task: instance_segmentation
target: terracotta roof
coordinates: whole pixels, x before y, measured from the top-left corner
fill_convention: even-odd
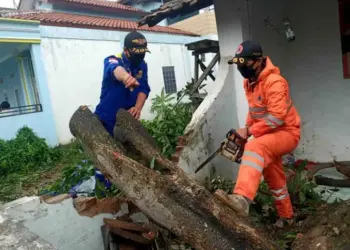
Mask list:
[[[140,3],[145,3],[153,1],[154,0],[119,0],[118,2],[122,4],[126,4],[135,3],[139,4]],[[157,1],[162,1],[160,0],[159,0]]]
[[[91,7],[108,8],[135,12],[146,13],[148,13],[144,11],[127,5],[122,4],[118,2],[109,1],[105,0],[47,0],[47,2],[52,3],[60,3],[71,4],[86,5]]]
[[[137,22],[133,21],[111,18],[95,16],[80,15],[74,14],[55,12],[12,12],[2,16],[9,18],[29,20],[36,20],[41,22],[41,25],[52,26],[75,27],[95,29],[112,30],[136,30],[152,32],[175,34],[191,36],[198,36],[197,34],[165,26],[156,26],[152,27],[144,26],[139,27]]]
[[[166,3],[161,6],[150,14],[145,16],[138,22],[140,26],[148,24],[147,25],[150,27],[154,26],[161,21],[166,18],[170,17],[174,17],[180,14],[184,15],[194,11],[197,10],[210,6],[213,4],[213,0],[173,0],[171,1]]]

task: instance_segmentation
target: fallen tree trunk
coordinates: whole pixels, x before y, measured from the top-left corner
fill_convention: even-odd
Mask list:
[[[160,174],[126,156],[125,150],[117,143],[109,135],[95,116],[86,106],[81,106],[73,115],[70,122],[70,129],[72,133],[84,146],[94,161],[97,168],[110,180],[132,201],[153,220],[161,225],[198,250],[264,249],[268,250],[279,249],[268,236],[256,230],[244,219],[238,217],[235,212],[221,203],[204,188],[198,184],[179,168],[161,156],[157,150],[147,142],[147,139],[136,130],[127,132],[128,139],[144,158],[148,159],[155,157],[158,164],[170,171]],[[136,122],[126,111],[120,111],[117,117],[120,128],[126,130],[131,128],[130,121]]]
[[[322,185],[336,187],[350,187],[350,179],[336,179],[323,176],[315,176],[315,183],[318,185]]]
[[[339,172],[345,176],[349,178],[350,178],[350,162],[346,161],[348,162],[336,162],[336,165],[335,165],[338,172]]]

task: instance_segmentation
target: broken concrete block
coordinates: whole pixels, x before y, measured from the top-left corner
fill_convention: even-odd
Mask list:
[[[54,247],[59,250],[65,250],[69,249],[80,250],[100,250],[104,248],[100,231],[100,227],[103,223],[103,218],[113,218],[112,214],[105,214],[97,215],[92,218],[80,216],[73,206],[73,199],[68,199],[64,200],[60,203],[54,204],[48,204],[41,202],[39,197],[24,197],[26,198],[9,203],[3,205],[7,212],[10,218],[16,220],[21,221],[24,226],[28,228],[30,232],[38,236],[48,242]],[[9,248],[1,249],[2,250],[8,249]],[[15,248],[16,250],[22,248]],[[31,250],[36,248],[29,249],[27,250]]]
[[[0,250],[19,250],[17,249],[26,250],[58,250],[48,242],[41,238],[37,235],[32,232],[26,227],[21,223],[13,220],[0,213]]]
[[[123,203],[122,205],[121,203],[120,210],[115,214],[116,218],[122,217],[128,214],[129,214],[129,208],[128,203]]]

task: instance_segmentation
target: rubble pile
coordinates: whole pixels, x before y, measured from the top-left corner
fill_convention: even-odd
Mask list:
[[[186,250],[191,248],[185,246],[185,244],[179,240],[168,231],[152,222],[139,208],[128,199],[120,197],[116,197],[100,199],[93,197],[78,197],[73,200],[73,205],[77,211],[81,216],[93,217],[99,214],[113,214],[114,219],[108,218],[103,219],[103,224],[101,227],[101,231],[105,250],[111,250],[115,249],[126,250],[144,250],[148,249],[153,250],[161,250],[165,249],[174,250]]]

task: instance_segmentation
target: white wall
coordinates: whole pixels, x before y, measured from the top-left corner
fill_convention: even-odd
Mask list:
[[[237,165],[222,157],[216,157],[206,168],[194,175],[194,170],[212,153],[219,147],[221,142],[225,139],[226,132],[233,128],[239,127],[239,122],[238,111],[242,106],[243,80],[238,71],[233,67],[229,67],[227,61],[233,57],[236,48],[242,40],[247,38],[248,33],[242,25],[242,21],[246,18],[246,8],[245,1],[231,1],[215,0],[215,8],[220,14],[216,15],[221,56],[221,60],[217,74],[217,77],[209,94],[194,114],[192,119],[185,132],[185,136],[188,141],[181,154],[179,166],[192,175],[199,181],[203,181],[209,174],[210,166],[215,166],[218,174],[226,178],[234,178],[238,170]]]
[[[58,138],[60,143],[68,143],[72,137],[68,126],[71,116],[78,106],[83,104],[90,105],[93,109],[98,105],[103,71],[103,61],[106,56],[116,54],[121,52],[122,45],[118,39],[110,40],[100,40],[69,38],[46,37],[42,39],[41,47],[43,56],[52,103]],[[151,99],[160,93],[164,85],[162,70],[162,66],[174,66],[177,86],[178,91],[191,79],[193,70],[191,66],[192,57],[183,44],[184,43],[161,43],[149,42],[149,48],[152,52],[146,55],[146,59],[148,66],[148,73],[149,83],[152,90],[149,98],[146,103],[141,118],[150,119],[154,116],[150,113]],[[156,41],[156,35],[151,35],[152,39]],[[69,33],[65,27],[62,33]],[[170,40],[172,36],[168,36]]]
[[[114,42],[108,41],[104,42],[72,40],[66,39],[57,39],[43,38],[41,46],[42,52],[52,104],[52,105],[59,143],[68,143],[72,137],[69,128],[69,121],[72,115],[79,106],[83,104],[90,105],[95,107],[99,100],[103,70],[103,59],[108,55],[115,53],[115,48],[119,48],[119,42]]]
[[[223,44],[234,53],[238,41],[234,41],[232,30],[236,30],[238,38],[243,31],[242,39],[251,38],[261,43],[263,47],[265,55],[269,55],[274,63],[280,67],[282,73],[289,82],[293,101],[302,118],[302,138],[298,148],[295,152],[298,158],[307,159],[315,161],[331,161],[334,157],[338,160],[349,160],[350,142],[350,101],[349,97],[350,89],[350,80],[343,80],[341,51],[337,0],[321,1],[313,0],[307,1],[299,0],[295,1],[267,0],[263,2],[258,0],[250,0],[247,4],[247,19],[243,14],[245,8],[240,8],[241,18],[241,30],[229,24],[236,19],[232,17],[224,20],[223,15],[228,12],[228,8],[216,8],[217,16],[221,16],[218,20],[218,27],[224,35],[220,36],[221,50],[225,49]],[[239,125],[243,126],[247,110],[247,105],[242,88],[241,90],[239,75],[232,80],[236,86],[236,101]],[[289,17],[297,39],[293,42],[286,41],[282,19],[285,16]],[[279,33],[265,26],[264,19],[270,16],[271,24],[279,28]],[[222,1],[218,0],[216,5]]]
[[[185,46],[181,44],[158,44],[152,43],[148,46],[152,54],[147,55],[146,59],[149,69],[148,75],[150,87],[152,88],[149,98],[145,104],[144,111],[142,114],[142,119],[151,119],[155,116],[149,112],[152,103],[151,99],[157,95],[159,95],[161,91],[164,86],[163,74],[162,69],[163,66],[174,66],[177,88],[178,91],[182,89],[191,78],[192,72],[189,65],[190,63],[190,56]]]
[[[350,154],[350,100],[349,96],[350,90],[350,80],[343,79],[340,37],[337,0],[324,1],[310,0],[306,1],[297,0],[288,3],[288,12],[291,22],[296,34],[296,41],[286,45],[286,61],[287,65],[286,74],[291,87],[294,103],[302,117],[303,125],[302,140],[298,152],[299,157],[322,161],[331,161],[333,156],[340,160],[349,160]]]

